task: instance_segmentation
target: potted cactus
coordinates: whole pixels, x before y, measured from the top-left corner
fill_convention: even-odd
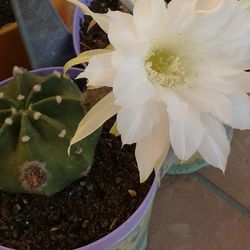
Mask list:
[[[229,153],[230,147],[224,124],[241,129],[249,129],[250,100],[246,93],[250,91],[249,74],[245,72],[249,64],[250,14],[238,6],[234,0],[207,1],[199,0],[182,1],[172,0],[167,8],[163,0],[137,0],[132,14],[110,11],[107,15],[91,12],[87,6],[76,0],[70,0],[82,9],[84,13],[93,17],[95,21],[108,35],[112,44],[103,50],[99,49],[82,53],[67,63],[64,68],[65,74],[75,64],[88,62],[88,66],[76,78],[87,78],[89,89],[109,88],[110,92],[92,107],[79,123],[75,132],[68,139],[69,147],[63,146],[70,160],[81,149],[75,147],[84,142],[103,125],[103,131],[108,137],[105,146],[108,152],[101,155],[98,169],[94,163],[88,175],[92,181],[90,186],[85,177],[85,170],[77,190],[66,190],[66,198],[70,201],[51,203],[50,199],[39,199],[39,203],[44,204],[51,210],[58,204],[62,211],[72,201],[74,194],[76,198],[71,215],[67,220],[72,223],[66,227],[61,221],[69,212],[64,213],[62,217],[43,211],[44,207],[34,217],[32,213],[22,213],[24,221],[20,226],[20,217],[16,217],[20,210],[34,201],[27,200],[27,196],[11,210],[11,218],[15,223],[19,223],[18,232],[8,231],[8,227],[4,229],[9,241],[11,237],[18,238],[21,245],[15,248],[57,249],[59,243],[61,248],[70,248],[63,245],[66,239],[72,242],[72,248],[81,247],[74,244],[78,237],[84,239],[90,232],[99,233],[98,239],[80,249],[90,250],[103,249],[111,250],[116,249],[145,249],[147,238],[147,224],[154,195],[156,190],[158,177],[171,145],[176,155],[183,161],[188,160],[197,150],[207,162],[224,171]],[[120,214],[125,209],[121,204],[125,201],[129,201],[129,211],[146,183],[152,186],[144,201],[137,203],[138,209],[133,213],[125,213],[131,217],[119,226]],[[44,101],[31,104],[30,100],[42,97],[40,79],[30,86],[30,94],[25,104],[26,109],[20,108],[25,117],[31,113],[34,107]],[[41,225],[36,221],[44,217],[49,227],[46,232],[39,230],[34,233],[29,224]],[[118,168],[118,174],[113,186],[108,191],[108,195],[103,195],[107,188],[103,180],[109,181]],[[98,190],[92,209],[84,206],[93,190]],[[120,173],[122,168],[131,179],[131,188],[125,187],[127,195],[123,196],[125,175]],[[60,127],[59,132],[45,138],[65,138],[67,129]],[[11,105],[3,108],[3,115],[6,111],[15,116],[17,109]],[[62,103],[63,99],[53,92],[53,103],[57,105]],[[32,137],[25,133],[21,137],[21,143],[30,143]],[[3,118],[5,126],[11,126],[16,122],[7,116]],[[22,240],[26,234],[36,235],[36,242]],[[22,101],[24,95],[19,96],[16,90],[13,102]],[[119,153],[109,142],[118,139]],[[107,168],[103,172],[104,158],[111,157]],[[95,205],[99,202],[111,205],[109,209]],[[108,227],[110,231],[115,230],[109,234],[103,234],[102,227]],[[40,115],[31,114],[31,119],[35,124]],[[96,214],[97,210],[103,211],[104,216],[101,220]],[[96,152],[103,148],[102,139],[99,140]],[[83,186],[88,191],[84,195],[78,195]],[[97,219],[99,227],[93,228],[93,218]],[[76,212],[82,214],[84,220],[75,216]],[[9,94],[8,90],[2,97],[3,102]],[[117,215],[110,220],[110,211]],[[125,160],[132,160],[130,164],[123,165]],[[102,174],[92,176],[94,170]],[[220,25],[213,26],[215,18]],[[139,174],[130,168],[133,164]],[[110,198],[115,192],[117,200]],[[138,181],[132,185],[134,176]],[[44,232],[50,236],[44,239]],[[178,15],[180,6],[183,11]],[[130,154],[135,155],[134,162]],[[19,184],[24,179],[19,177]],[[7,215],[9,210],[3,210]],[[20,230],[24,233],[20,237]],[[44,176],[38,172],[39,177]]]
[[[83,235],[94,229],[94,218],[90,218],[93,211],[100,209],[98,203],[92,201],[93,197],[85,197],[98,195],[101,200],[107,195],[112,199],[108,185],[98,179],[95,188],[90,182],[92,177],[86,177],[92,164],[97,142],[100,135],[100,129],[93,133],[86,139],[76,144],[67,152],[70,140],[74,133],[80,120],[84,114],[86,107],[85,102],[81,101],[82,95],[76,84],[69,79],[62,76],[62,68],[48,68],[36,70],[31,72],[15,67],[14,72],[14,77],[1,82],[0,93],[1,122],[0,147],[1,154],[0,175],[1,216],[0,223],[0,245],[0,249],[25,249],[29,247],[47,249],[77,248],[82,246],[87,241]],[[125,223],[119,226],[120,219],[116,213],[115,218],[107,218],[112,224],[105,226],[114,232],[81,249],[111,249],[111,247],[128,247],[132,249],[145,248],[147,236],[147,228],[152,204],[157,188],[157,178],[151,186],[151,180],[147,185],[152,187],[147,194],[148,188],[144,187],[136,189],[137,178],[136,174],[130,189],[122,188],[121,199],[127,199],[135,208],[139,207]],[[124,177],[124,173],[120,173],[122,166],[113,168],[118,172],[115,176],[118,185]],[[73,68],[67,73],[74,79],[82,70]],[[107,207],[96,213],[97,218],[103,216],[104,224]],[[62,230],[70,240],[61,242]],[[70,220],[72,213],[77,228],[76,232]],[[46,214],[53,221],[48,223],[41,214]],[[33,217],[22,221],[28,213],[34,213]],[[15,208],[10,210],[11,216],[4,212],[9,206]],[[142,191],[146,196],[144,200],[137,198]],[[58,204],[62,203],[65,209],[59,208],[51,209]],[[75,237],[80,238],[70,242],[73,232]],[[134,209],[130,208],[123,213],[132,213]],[[54,217],[56,212],[58,217],[66,217],[59,220]],[[75,211],[75,207],[83,210],[83,212]],[[72,188],[61,191],[71,184]],[[113,151],[117,149],[113,146],[109,149]],[[102,232],[93,236],[99,237]],[[103,175],[105,169],[98,175]],[[26,232],[32,232],[27,237]],[[109,183],[112,176],[107,179]],[[110,163],[107,162],[110,171]],[[108,140],[109,146],[112,141]],[[101,159],[102,165],[105,160]],[[86,205],[82,204],[85,199]],[[75,192],[75,197],[71,194]],[[33,239],[32,243],[28,242]],[[112,202],[109,206],[113,206]]]
[[[52,74],[46,77],[42,76],[38,76],[15,67],[14,70],[15,75],[11,82],[5,86],[1,87],[1,140],[0,150],[2,162],[0,180],[0,188],[5,191],[10,192],[35,193],[45,195],[51,195],[61,190],[67,185],[79,177],[85,171],[87,171],[93,159],[94,151],[97,140],[98,133],[93,134],[88,140],[77,145],[73,150],[74,152],[70,158],[66,153],[69,140],[73,134],[80,119],[84,113],[80,103],[80,91],[77,86],[69,80],[62,77],[60,75]],[[81,154],[82,148],[85,148],[85,154]]]

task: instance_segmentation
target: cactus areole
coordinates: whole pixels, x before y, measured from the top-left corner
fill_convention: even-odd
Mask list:
[[[95,149],[99,135],[98,131],[91,135],[89,137],[73,146],[69,156],[67,152],[70,140],[85,112],[80,104],[81,93],[77,86],[69,79],[65,78],[58,73],[54,73],[45,77],[36,75],[27,71],[18,69],[9,84],[0,88],[0,189],[10,192],[25,193],[33,193],[45,195],[51,195],[61,190],[72,182],[80,177],[92,164]]]

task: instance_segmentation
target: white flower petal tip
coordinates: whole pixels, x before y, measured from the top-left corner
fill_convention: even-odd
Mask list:
[[[202,119],[204,125],[205,133],[202,141],[198,150],[201,155],[206,162],[222,170],[224,174],[225,171],[230,150],[230,146],[226,133],[224,126],[215,119],[212,117],[208,115],[204,115],[203,114]]]
[[[87,15],[91,16],[102,29],[107,33],[108,33],[108,29],[109,25],[108,17],[104,14],[100,14],[92,12],[87,6],[78,0],[66,0],[69,2],[75,5],[80,8],[85,15]]]
[[[248,0],[239,0],[237,1],[241,7],[249,11],[250,11],[250,1]]]
[[[110,52],[112,50],[110,49],[98,49],[94,50],[86,51],[80,54],[76,57],[68,61],[64,66],[64,76],[65,76],[68,70],[72,67],[78,64],[80,64],[88,62],[93,56],[98,55],[104,53]],[[82,74],[81,72],[80,74]]]
[[[138,166],[140,181],[142,183],[146,181],[154,169],[157,175],[160,168],[161,168],[166,157],[170,146],[170,141],[168,133],[168,122],[166,116],[164,120],[163,118],[159,123],[154,126],[154,132],[147,137],[137,142],[136,147],[135,154]]]
[[[83,73],[82,73],[77,77],[85,78],[89,79],[88,80],[88,86],[95,87],[101,87],[103,86],[112,87],[116,71],[113,67],[111,61],[111,53],[104,53],[102,54],[96,55],[91,58],[88,65]]]

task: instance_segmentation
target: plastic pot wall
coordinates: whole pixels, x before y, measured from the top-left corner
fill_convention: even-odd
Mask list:
[[[147,195],[142,203],[138,208],[131,216],[131,217],[116,229],[112,232],[104,237],[90,244],[83,247],[76,249],[79,250],[141,250],[145,250],[147,242],[148,224],[150,218],[152,205],[158,186],[158,178],[155,178],[153,183]],[[48,68],[33,70],[32,72],[36,73],[40,75],[47,75],[55,71],[63,72],[63,67],[51,67],[53,68]],[[75,78],[81,71],[81,69],[71,68],[68,72],[71,78]],[[0,82],[0,86],[8,84],[11,78]],[[11,249],[0,245],[0,250],[9,250]]]

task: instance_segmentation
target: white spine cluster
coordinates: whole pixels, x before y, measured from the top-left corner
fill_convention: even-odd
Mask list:
[[[39,112],[34,112],[33,117],[34,120],[38,120],[41,116],[42,114]]]
[[[41,90],[41,85],[39,84],[37,84],[33,86],[33,91],[36,92],[40,92]]]
[[[24,95],[19,94],[17,97],[18,102],[19,101],[21,101],[26,97]]]
[[[64,128],[58,135],[59,138],[64,138],[66,135],[66,130]]]
[[[5,124],[10,125],[14,124],[13,123],[13,119],[9,117],[5,119]]]
[[[27,135],[26,135],[22,137],[21,140],[24,144],[25,143],[29,142],[31,138]]]
[[[62,97],[59,95],[57,95],[56,97],[56,101],[59,105],[62,101]]]

